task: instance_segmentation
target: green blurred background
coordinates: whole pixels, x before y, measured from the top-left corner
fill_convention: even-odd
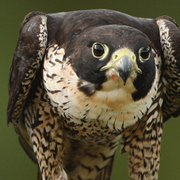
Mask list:
[[[118,10],[131,15],[136,16],[154,18],[163,15],[167,15],[173,17],[180,25],[180,1],[176,0],[136,0],[138,1],[132,0],[91,0],[87,1],[83,0],[30,0],[1,0],[0,3],[0,180],[36,180],[36,167],[26,155],[20,146],[12,126],[7,127],[6,122],[6,110],[8,95],[7,89],[9,69],[15,48],[18,39],[18,35],[22,20],[26,14],[32,11],[42,11],[46,13],[52,13],[56,12],[77,10],[84,9],[93,9],[102,8]],[[159,180],[176,180],[180,179],[180,155],[179,157],[180,149],[180,134],[179,130],[180,124],[180,120],[176,119],[172,119],[164,124],[164,132],[162,141],[161,156],[161,162]],[[120,150],[118,149],[115,160],[115,165],[113,171],[112,180],[128,180],[127,159],[127,154],[120,155]]]

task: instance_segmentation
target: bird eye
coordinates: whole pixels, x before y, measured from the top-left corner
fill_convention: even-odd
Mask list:
[[[97,42],[93,44],[92,47],[92,53],[94,57],[100,59],[98,60],[103,60],[105,58],[109,51],[108,47],[104,44],[102,44]]]
[[[100,44],[95,44],[93,47],[93,52],[96,57],[101,57],[104,53],[104,49],[102,45]]]
[[[140,48],[139,53],[139,55],[141,62],[144,62],[149,59],[150,55],[150,50],[151,50],[149,46],[145,47]]]

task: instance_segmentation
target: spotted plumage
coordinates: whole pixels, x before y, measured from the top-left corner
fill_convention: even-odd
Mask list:
[[[122,135],[122,152],[129,152],[129,175],[131,180],[157,180],[160,162],[160,149],[162,130],[162,124],[172,116],[175,117],[179,115],[180,98],[179,93],[179,58],[180,32],[176,23],[169,17],[162,16],[155,19],[136,18],[116,11],[108,10],[90,10],[86,11],[77,11],[64,13],[46,14],[39,12],[30,13],[25,17],[14,56],[10,71],[9,89],[8,122],[12,122],[17,133],[22,146],[28,155],[39,167],[38,180],[110,180],[114,156],[120,138]]]

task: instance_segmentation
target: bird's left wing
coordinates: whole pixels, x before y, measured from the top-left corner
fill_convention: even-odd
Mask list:
[[[176,117],[180,115],[180,32],[179,27],[175,21],[171,18],[166,16],[157,17],[156,22],[159,28],[160,37],[160,41],[163,54],[163,71],[162,78],[164,86],[163,91],[164,89],[164,100],[162,109],[163,111],[163,120],[164,122],[168,120],[171,116]]]

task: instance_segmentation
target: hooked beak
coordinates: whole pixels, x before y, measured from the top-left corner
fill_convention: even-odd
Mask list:
[[[140,70],[138,67],[136,61],[136,57],[134,53],[130,50],[126,48],[121,48],[123,49],[119,49],[113,53],[111,59],[107,64],[108,65],[103,66],[100,70],[101,71],[108,70],[106,69],[111,69],[114,75],[122,78],[124,82],[125,85],[126,83],[126,82],[129,77],[134,70],[142,74],[141,68]]]

